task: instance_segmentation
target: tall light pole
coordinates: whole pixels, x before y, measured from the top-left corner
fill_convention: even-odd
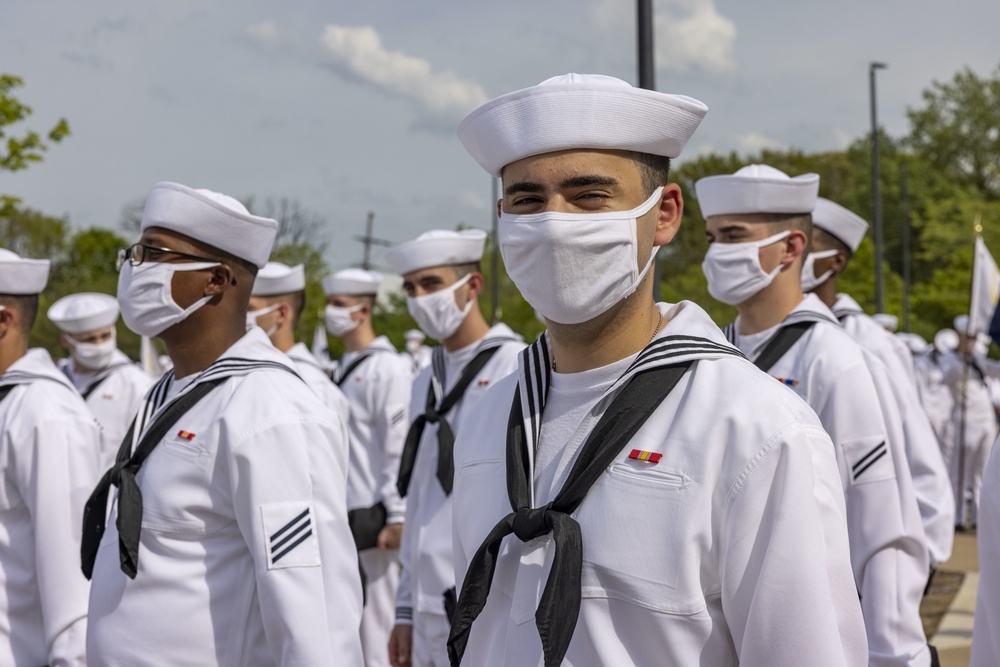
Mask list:
[[[491,223],[492,239],[491,274],[491,321],[494,325],[498,323],[502,316],[499,301],[499,285],[500,281],[499,270],[499,219],[496,204],[499,198],[499,180],[491,177]]]
[[[648,90],[655,90],[654,39],[654,20],[652,0],[637,0],[637,55],[639,87]],[[654,261],[653,270],[654,279],[653,292],[654,301],[662,301],[661,280],[659,262]]]
[[[871,122],[872,170],[873,214],[875,249],[876,312],[884,312],[884,286],[883,267],[884,241],[882,220],[880,186],[877,112],[876,89],[876,70],[888,68],[886,64],[878,62],[871,62],[869,68]]]

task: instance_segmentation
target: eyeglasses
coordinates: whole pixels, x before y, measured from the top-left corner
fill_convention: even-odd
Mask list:
[[[136,243],[130,247],[118,250],[116,265],[116,270],[120,271],[127,261],[133,268],[147,262],[158,262],[163,261],[163,255],[172,255],[189,259],[217,263],[218,259],[199,256],[163,248],[151,246],[140,243]]]

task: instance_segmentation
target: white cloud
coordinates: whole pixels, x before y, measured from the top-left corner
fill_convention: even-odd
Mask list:
[[[737,69],[734,48],[737,31],[735,23],[718,12],[714,0],[656,0],[654,4],[654,32],[655,62],[657,69],[678,72],[705,72],[715,74],[731,73]],[[622,0],[596,0],[590,11],[591,25],[605,36],[609,33],[622,36],[635,34],[635,11],[623,11]]]
[[[252,41],[267,50],[272,51],[284,50],[297,45],[299,40],[298,34],[294,29],[283,27],[269,21],[264,21],[259,23],[247,26],[245,33]]]
[[[786,148],[785,144],[778,140],[756,132],[752,132],[735,137],[735,143],[738,151],[746,154],[757,153],[766,149],[781,150]]]
[[[378,32],[373,27],[349,27],[330,24],[326,26],[322,39],[328,63],[337,71],[386,93],[412,102],[423,115],[425,124],[443,123],[453,130],[455,121],[488,99],[482,87],[476,83],[464,80],[450,71],[435,72],[428,61],[404,53],[385,50]]]

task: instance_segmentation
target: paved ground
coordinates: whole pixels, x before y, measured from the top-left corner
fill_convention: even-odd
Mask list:
[[[942,565],[920,610],[925,623],[925,631],[932,634],[931,644],[938,646],[942,667],[968,667],[979,569],[975,533],[961,533],[956,535],[952,557],[948,562]]]

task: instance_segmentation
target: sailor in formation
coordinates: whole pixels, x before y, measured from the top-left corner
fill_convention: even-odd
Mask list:
[[[949,353],[958,346],[958,335],[953,329],[944,329],[937,332],[931,344],[920,354],[914,358],[914,370],[921,402],[934,430],[947,467],[947,447],[953,432],[952,417],[954,413],[954,398],[949,385],[945,383],[942,363]]]
[[[342,391],[336,386],[304,343],[295,341],[295,332],[306,303],[304,266],[300,264],[293,267],[277,262],[268,262],[257,274],[251,294],[247,316],[248,328],[257,326],[263,329],[277,349],[286,354],[294,363],[296,370],[327,407],[341,418],[345,425],[349,422],[350,411],[348,402]]]
[[[431,365],[432,355],[432,349],[425,345],[426,336],[420,329],[411,329],[404,332],[405,351],[401,353],[410,364],[415,377],[422,370]]]
[[[342,340],[345,350],[333,378],[347,398],[350,406],[351,465],[348,480],[348,504],[366,592],[361,631],[365,667],[389,666],[388,644],[395,617],[396,590],[399,578],[399,549],[405,515],[405,504],[396,488],[400,458],[408,427],[408,407],[413,376],[410,368],[385,336],[376,336],[371,321],[382,276],[376,272],[359,269],[345,269],[325,278],[322,283],[328,301],[324,313],[328,331]]]
[[[984,471],[997,435],[996,413],[987,379],[1000,377],[1000,362],[986,358],[984,351],[976,349],[976,333],[969,331],[969,315],[959,315],[953,321],[958,337],[956,349],[941,357],[941,368],[944,383],[951,388],[953,403],[951,436],[946,442],[944,456],[950,472],[956,505],[956,526],[961,529],[978,524],[977,515]]]
[[[454,603],[455,588],[452,541],[452,517],[453,451],[454,435],[471,409],[493,384],[516,370],[518,353],[524,348],[523,340],[505,324],[487,325],[477,300],[485,287],[479,264],[484,253],[486,233],[479,230],[434,230],[388,250],[385,258],[402,278],[409,311],[421,328],[442,343],[434,349],[432,365],[419,373],[414,383],[410,408],[411,423],[401,461],[397,489],[408,500],[401,549],[402,572],[397,593],[396,618],[388,652],[393,667],[448,667],[447,642]]]
[[[955,504],[947,469],[934,431],[919,398],[912,356],[908,345],[868,316],[850,295],[837,291],[838,282],[868,230],[867,222],[852,212],[836,203],[820,197],[812,214],[812,234],[809,253],[804,260],[802,275],[802,292],[812,292],[829,308],[852,337],[885,365],[902,422],[906,457],[929,548],[931,567],[949,560],[953,543]]]
[[[59,361],[58,366],[80,393],[102,428],[100,470],[106,470],[114,464],[117,451],[144,397],[154,380],[117,348],[116,324],[119,316],[117,299],[109,295],[97,293],[77,293],[60,298],[48,309],[48,317],[60,331],[60,344],[69,352],[69,357]]]
[[[362,595],[345,502],[348,467],[347,427],[318,398],[260,328],[246,329],[247,307],[256,272],[266,264],[278,226],[274,220],[253,216],[237,200],[214,192],[162,181],[147,196],[141,224],[142,238],[122,254],[117,297],[125,324],[138,334],[162,339],[175,365],[148,392],[111,469],[99,481],[85,508],[81,554],[84,574],[92,578],[87,647],[90,665],[196,665],[361,664],[359,629]],[[116,488],[110,518],[105,511],[112,485]]]
[[[838,665],[867,665],[867,642],[850,566],[845,505],[832,444],[810,407],[746,360],[695,303],[653,303],[651,267],[658,248],[671,242],[680,224],[683,206],[680,187],[668,181],[670,159],[678,156],[708,109],[693,98],[638,89],[611,77],[570,74],[492,100],[471,113],[458,128],[464,147],[491,176],[503,178],[498,242],[509,276],[530,305],[542,313],[549,329],[520,355],[518,372],[493,386],[464,418],[456,440],[453,503],[456,581],[460,588],[449,644],[452,665]]]
[[[1000,664],[1000,453],[1000,448],[994,446],[985,472],[979,508],[977,533],[979,564],[979,579],[974,620],[970,667],[995,667]]]
[[[80,520],[87,495],[99,476],[100,427],[71,383],[56,367],[46,350],[28,347],[29,336],[37,315],[39,296],[47,284],[50,260],[22,258],[7,249],[0,249],[0,460],[4,472],[0,479],[0,580],[4,589],[0,599],[0,664],[15,666],[85,667],[88,663],[86,649],[88,584],[79,571]]]
[[[713,298],[736,307],[740,316],[726,330],[728,338],[759,368],[810,404],[833,441],[846,501],[851,561],[868,631],[869,665],[926,667],[932,660],[919,617],[919,603],[929,575],[929,553],[905,453],[901,419],[884,366],[869,354],[844,330],[828,307],[814,293],[803,297],[800,274],[812,233],[811,213],[815,209],[820,177],[813,173],[792,178],[768,165],[749,165],[730,175],[709,176],[696,182],[696,190],[710,244],[702,266]]]

